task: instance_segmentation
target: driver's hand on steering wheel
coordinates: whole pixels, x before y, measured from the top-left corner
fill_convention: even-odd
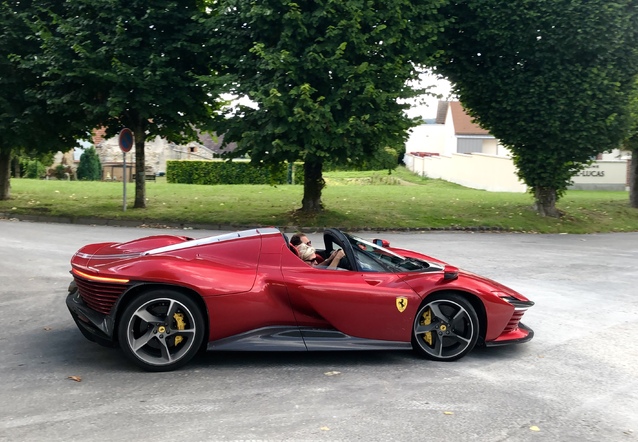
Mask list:
[[[336,268],[338,265],[340,260],[345,256],[345,252],[341,249],[332,252],[330,256],[326,261],[328,264],[328,268]]]

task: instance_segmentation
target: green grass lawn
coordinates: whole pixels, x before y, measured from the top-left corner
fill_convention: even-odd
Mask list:
[[[117,220],[133,220],[148,224],[197,224],[243,226],[269,225],[292,228],[311,227],[338,227],[349,230],[368,229],[429,229],[496,228],[509,231],[551,233],[578,233],[638,231],[638,210],[628,207],[628,192],[592,191],[568,191],[557,206],[567,214],[560,219],[541,218],[532,208],[533,200],[530,194],[479,191],[442,181],[418,177],[401,168],[390,175],[385,172],[331,172],[325,174],[326,184],[322,199],[326,210],[314,216],[302,216],[296,211],[301,205],[303,187],[296,185],[269,186],[265,185],[224,185],[212,186],[169,184],[163,178],[147,183],[147,209],[132,209],[135,187],[133,183],[127,184],[127,212],[122,211],[123,183],[14,179],[10,182],[12,199],[0,202],[0,214],[11,215],[42,215],[72,218],[93,218]]]

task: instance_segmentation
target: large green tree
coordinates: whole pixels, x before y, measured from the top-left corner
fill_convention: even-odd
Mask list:
[[[417,78],[419,65],[428,60],[435,39],[443,23],[437,9],[446,0],[321,0],[313,1],[267,0],[256,2],[249,0],[220,0],[215,3],[216,14],[210,23],[215,33],[214,44],[219,55],[221,79],[230,94],[251,99],[253,105],[241,105],[220,117],[215,129],[224,135],[224,143],[237,142],[236,154],[249,154],[252,161],[266,165],[298,160],[304,161],[304,192],[301,210],[322,210],[321,193],[325,183],[322,176],[323,163],[328,159],[336,163],[360,162],[380,149],[401,146],[415,121],[407,117],[404,111],[408,106],[399,100],[419,94],[407,84]]]
[[[539,213],[543,215],[560,216],[555,204],[570,183],[571,177],[599,153],[618,147],[627,134],[630,122],[628,105],[638,70],[638,0],[464,0],[451,3],[446,11],[455,23],[447,28],[440,42],[444,55],[437,63],[437,71],[453,82],[454,90],[470,114],[512,151],[519,175],[533,193]]]
[[[107,136],[115,135],[126,126],[134,132],[136,178],[134,208],[146,207],[145,172],[145,140],[160,136],[179,144],[197,138],[195,127],[207,124],[215,103],[215,95],[211,87],[211,62],[213,58],[206,29],[201,23],[208,17],[197,0],[68,0],[62,3],[62,11],[51,11],[47,1],[41,0],[41,6],[30,17],[43,41],[43,55],[38,58],[34,69],[39,69],[46,82],[42,95],[52,107],[69,109],[80,108],[84,113],[83,121],[87,129],[105,127]]]
[[[39,51],[40,41],[27,24],[22,20],[22,15],[32,7],[31,1],[0,1],[0,24],[3,30],[0,34],[0,200],[10,199],[10,171],[12,158],[20,152],[27,151],[32,155],[43,154],[60,150],[69,150],[75,143],[75,139],[84,135],[82,131],[75,123],[76,119],[71,110],[64,113],[56,112],[38,92],[42,86],[42,78],[22,64],[26,61],[33,59]]]

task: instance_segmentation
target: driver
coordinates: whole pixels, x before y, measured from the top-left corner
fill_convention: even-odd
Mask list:
[[[297,249],[300,244],[304,244],[308,246],[311,246],[311,241],[304,233],[298,232],[293,235],[290,240],[291,245],[296,247]],[[319,255],[321,254],[316,254],[316,259],[318,264],[321,264],[324,260],[323,256]]]
[[[330,256],[322,262],[318,264],[317,259],[318,255],[315,253],[315,249],[307,244],[302,243],[297,246],[298,253],[301,259],[308,264],[312,266],[317,268],[336,269],[340,261],[345,255],[344,251],[341,249],[332,252]]]

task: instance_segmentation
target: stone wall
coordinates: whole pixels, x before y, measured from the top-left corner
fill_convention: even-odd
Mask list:
[[[200,160],[209,160],[213,159],[213,153],[203,145],[196,142],[192,142],[186,145],[177,145],[157,136],[154,140],[146,141],[145,146],[146,173],[152,174],[165,173],[167,160],[183,159]],[[122,164],[123,159],[123,153],[119,146],[117,136],[103,141],[95,146],[101,162],[104,165]],[[127,164],[134,164],[135,160],[135,146],[127,155]]]

